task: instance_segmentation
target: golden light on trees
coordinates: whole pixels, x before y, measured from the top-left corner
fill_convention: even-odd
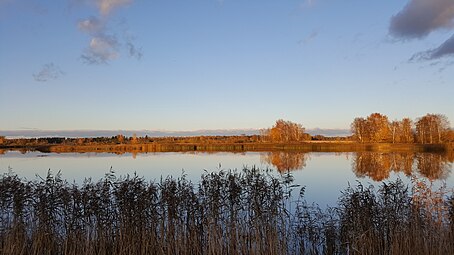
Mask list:
[[[268,129],[262,130],[261,134],[264,139],[265,140],[273,142],[295,142],[307,140],[311,137],[305,133],[305,128],[300,124],[289,121],[285,121],[281,119],[278,119],[272,128]]]
[[[136,133],[134,133],[131,139],[131,144],[137,144],[138,143],[138,139]]]
[[[373,113],[365,119],[363,118],[356,118],[351,125],[351,129],[354,136],[358,141],[363,142],[387,142],[391,140],[392,134],[389,121],[387,116],[379,113]]]
[[[374,113],[366,118],[358,117],[351,124],[351,129],[354,139],[360,142],[370,142],[374,143],[379,142],[406,143],[412,143],[416,141],[423,144],[446,143],[453,140],[449,122],[446,116],[441,114],[429,114],[417,119],[415,126],[410,118],[404,118],[400,121],[396,120],[390,122],[387,116],[379,113]]]
[[[446,142],[450,132],[449,122],[446,116],[441,114],[427,114],[417,120],[416,125],[416,137],[418,142],[425,144],[441,143]]]
[[[124,136],[122,134],[118,134],[116,137],[116,138],[119,143],[123,143],[124,141]]]

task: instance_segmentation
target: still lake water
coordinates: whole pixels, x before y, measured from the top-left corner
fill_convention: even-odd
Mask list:
[[[54,174],[61,170],[62,178],[70,182],[82,183],[87,178],[97,181],[112,169],[117,176],[133,175],[134,173],[148,180],[158,182],[162,178],[169,176],[180,177],[183,173],[196,184],[203,173],[215,171],[233,169],[241,170],[244,166],[273,169],[275,175],[290,172],[294,178],[294,183],[306,187],[306,200],[310,203],[314,202],[323,207],[327,205],[335,205],[340,194],[350,184],[355,186],[358,181],[365,185],[371,184],[377,187],[382,181],[401,179],[406,183],[411,184],[411,176],[431,182],[436,187],[445,184],[448,189],[452,189],[454,185],[454,178],[452,172],[452,160],[440,154],[424,154],[374,153],[370,152],[354,153],[323,153],[313,152],[309,153],[287,152],[256,152],[234,153],[227,152],[207,153],[180,153],[175,152],[132,154],[126,153],[121,155],[106,153],[66,153],[62,154],[33,152],[22,153],[14,151],[8,151],[0,155],[0,173],[7,173],[10,169],[19,176],[28,180],[35,180],[37,176],[46,177],[49,168]]]

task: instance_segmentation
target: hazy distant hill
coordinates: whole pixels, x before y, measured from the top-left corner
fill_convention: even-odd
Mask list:
[[[131,136],[135,134],[138,136],[161,137],[172,136],[212,136],[219,135],[223,136],[238,135],[252,135],[261,133],[259,129],[228,129],[206,130],[184,131],[149,130],[36,130],[32,129],[30,130],[14,130],[0,131],[0,135],[9,138],[19,138],[42,137],[109,137],[119,135],[117,134],[122,134],[126,136]],[[308,129],[305,131],[312,135],[337,136],[347,136],[351,134],[350,130],[346,129],[324,129],[317,128],[313,129]]]

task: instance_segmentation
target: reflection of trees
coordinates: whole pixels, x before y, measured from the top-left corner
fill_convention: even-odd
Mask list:
[[[417,164],[417,168],[419,173],[431,180],[440,179],[446,179],[449,175],[451,164],[447,160],[447,159],[444,155],[440,154],[428,153],[420,154],[416,155]]]
[[[267,163],[273,165],[277,168],[279,172],[282,172],[300,169],[304,168],[306,165],[306,154],[301,152],[287,152],[277,151],[275,152],[269,152],[261,154],[262,160]]]
[[[413,153],[388,153],[366,152],[357,152],[353,160],[353,170],[357,177],[369,177],[375,181],[381,181],[389,177],[390,171],[399,172],[403,172],[405,175],[410,176],[414,170],[430,180],[441,179],[446,179],[449,174],[451,166],[449,159],[446,154],[424,153],[415,154]]]
[[[395,171],[396,172],[402,172],[406,175],[409,176],[412,174],[414,157],[414,153],[389,153],[391,154],[387,154],[391,159],[391,169]]]
[[[363,177],[367,176],[371,178],[376,181],[380,181],[389,177],[389,173],[391,168],[391,162],[390,157],[386,154],[382,153],[366,152],[358,152],[355,157],[353,161],[353,170],[357,177]]]

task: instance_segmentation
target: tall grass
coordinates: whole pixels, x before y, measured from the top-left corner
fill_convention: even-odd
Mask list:
[[[336,206],[322,211],[317,205],[309,205],[304,199],[304,189],[292,184],[292,176],[288,174],[277,176],[268,170],[260,170],[254,167],[236,171],[231,170],[204,174],[198,184],[194,184],[183,175],[178,178],[166,177],[157,182],[149,182],[135,175],[117,178],[113,173],[108,173],[102,180],[94,182],[88,178],[81,186],[63,181],[59,174],[32,181],[24,181],[12,172],[3,175],[0,179],[0,254],[6,254],[454,254],[454,195],[444,187],[434,191],[429,184],[415,180],[410,189],[399,180],[382,184],[378,190],[358,184],[343,191]]]

